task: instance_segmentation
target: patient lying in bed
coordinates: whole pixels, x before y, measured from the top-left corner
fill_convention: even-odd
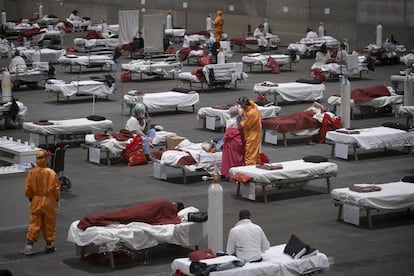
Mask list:
[[[89,227],[94,226],[104,226],[112,224],[127,224],[133,222],[144,222],[152,225],[173,224],[177,224],[181,223],[181,219],[177,216],[177,212],[184,208],[183,204],[179,202],[175,203],[163,199],[145,203],[114,211],[93,216],[94,215],[85,215],[80,221],[77,227],[80,229],[84,230]]]

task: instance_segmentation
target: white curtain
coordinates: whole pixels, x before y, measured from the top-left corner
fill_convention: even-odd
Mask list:
[[[119,45],[121,46],[128,43],[132,42],[132,41],[134,37],[138,37],[139,27],[139,10],[119,10],[119,20],[118,18],[119,26],[119,31],[118,35],[119,39]]]
[[[145,53],[164,53],[163,40],[163,27],[165,23],[165,15],[161,14],[155,14],[153,15],[144,15],[143,20],[143,26],[144,50]]]

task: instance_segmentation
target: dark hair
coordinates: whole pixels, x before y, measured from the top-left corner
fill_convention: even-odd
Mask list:
[[[0,276],[11,276],[13,275],[11,271],[7,269],[3,269],[1,270],[0,271]]]
[[[244,209],[240,211],[239,214],[239,218],[240,220],[245,219],[250,219],[251,215],[249,211],[246,209]]]
[[[181,202],[176,202],[175,204],[177,209],[177,213],[178,212],[184,209],[185,208],[183,203]]]
[[[250,99],[247,97],[242,97],[238,99],[237,102],[240,105],[244,108],[245,107],[250,105]]]
[[[320,52],[325,53],[327,53],[327,46],[325,43],[321,45],[320,48]]]

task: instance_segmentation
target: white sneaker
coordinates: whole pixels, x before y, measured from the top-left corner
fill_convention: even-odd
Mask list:
[[[27,256],[33,255],[33,246],[31,245],[26,245],[24,249],[22,250],[22,254],[23,254]]]

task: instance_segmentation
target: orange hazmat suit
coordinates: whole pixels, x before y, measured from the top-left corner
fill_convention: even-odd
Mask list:
[[[222,11],[218,10],[220,11],[217,11],[215,19],[213,23],[214,25],[214,33],[216,42],[220,42],[222,38],[222,36],[224,25],[224,20],[222,15]]]
[[[38,240],[40,232],[41,231],[46,242],[53,242],[56,237],[56,227],[57,205],[60,195],[60,183],[56,174],[55,171],[47,167],[48,163],[49,155],[45,150],[40,150],[36,152],[36,166],[28,172],[25,182],[25,195],[30,201],[30,216],[28,230],[26,237],[28,241],[36,242]]]
[[[249,100],[250,104],[246,106],[242,109],[241,114],[243,117],[239,124],[243,130],[245,142],[245,165],[254,165],[260,163],[260,151],[262,139],[261,114],[253,100]]]

